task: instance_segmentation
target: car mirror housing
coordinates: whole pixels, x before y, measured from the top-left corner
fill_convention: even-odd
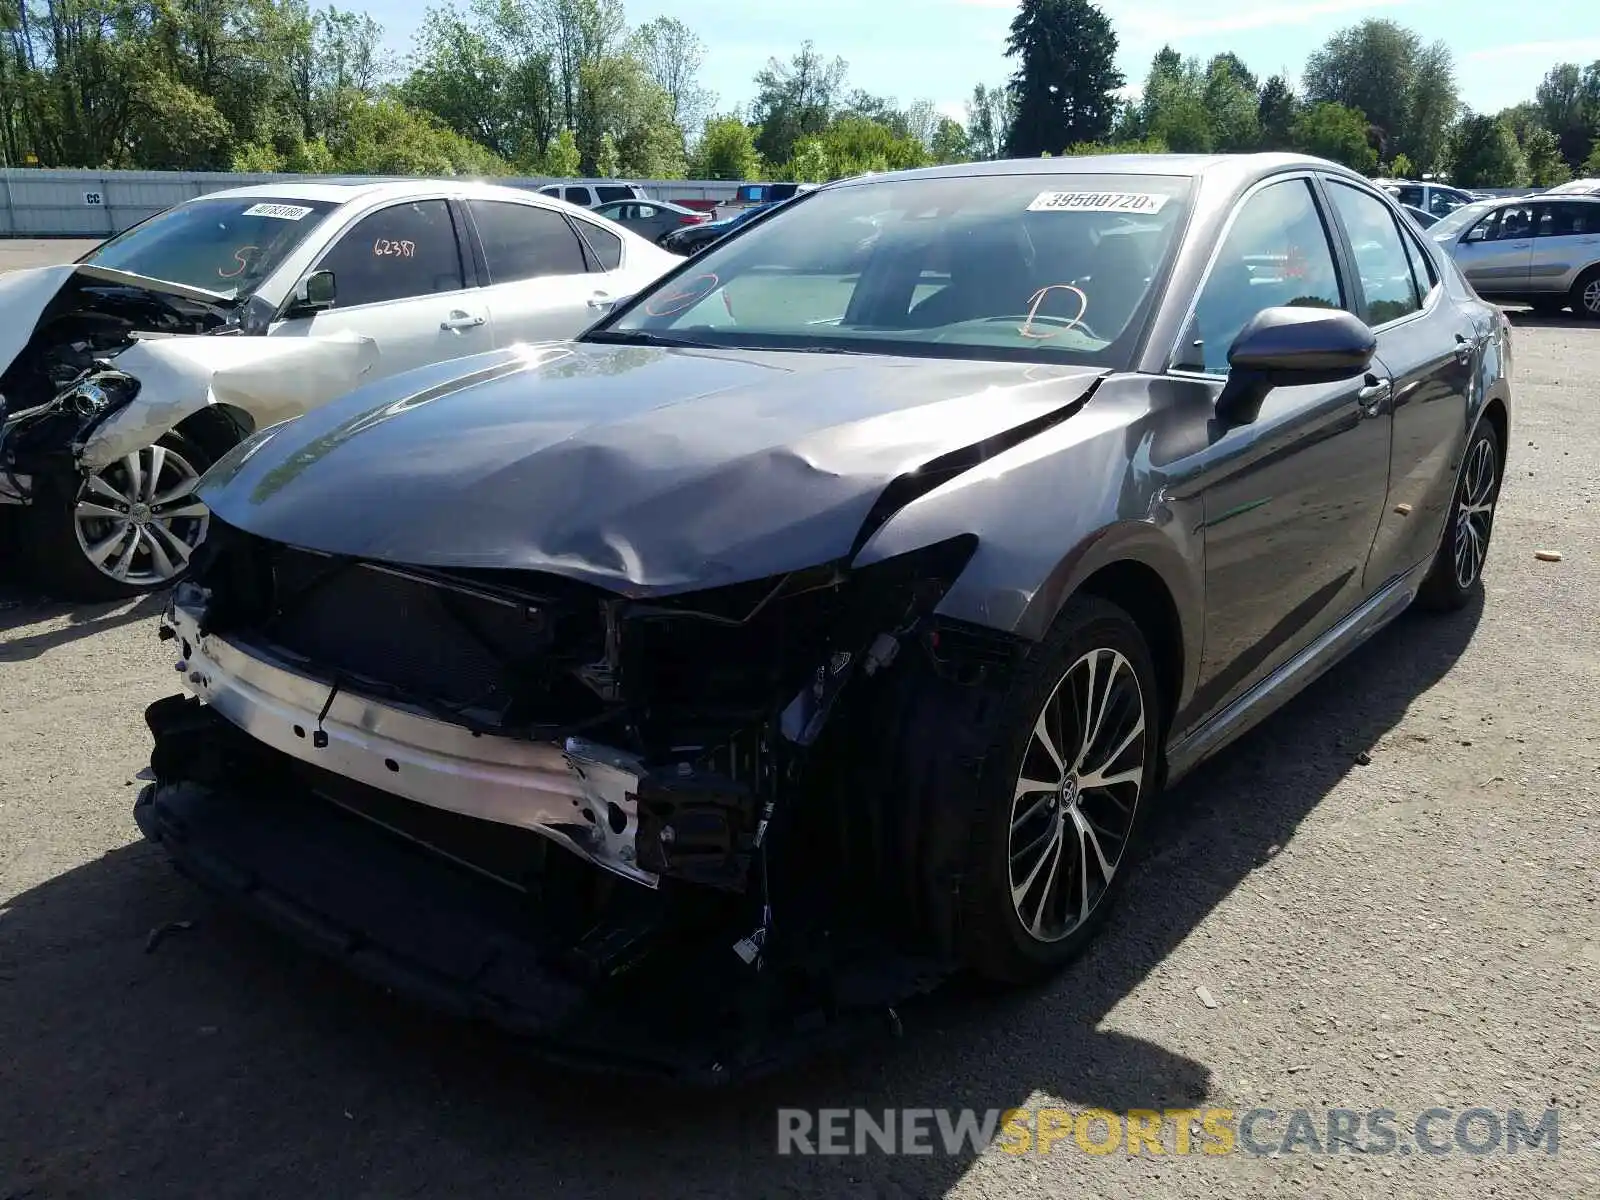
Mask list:
[[[307,315],[333,308],[336,302],[336,282],[334,272],[327,270],[317,270],[306,277],[296,286],[289,305],[290,315]]]
[[[1230,380],[1218,402],[1219,415],[1233,425],[1253,420],[1266,393],[1276,387],[1338,382],[1358,376],[1368,370],[1376,350],[1376,338],[1370,327],[1346,310],[1323,307],[1274,307],[1259,312],[1242,329],[1229,349]]]

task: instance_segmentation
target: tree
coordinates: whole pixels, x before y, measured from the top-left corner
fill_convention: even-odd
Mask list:
[[[1446,134],[1459,108],[1450,52],[1441,42],[1425,48],[1416,33],[1390,20],[1368,19],[1338,32],[1308,59],[1301,83],[1307,101],[1337,103],[1365,114],[1375,131],[1381,156],[1405,152],[1423,170],[1430,170],[1443,152]]]
[[[1182,60],[1170,47],[1165,47],[1154,58],[1144,89],[1140,125],[1142,135],[1160,140],[1176,153],[1208,153],[1217,148],[1217,131],[1206,97],[1207,83],[1197,59]],[[1225,68],[1218,80],[1219,90],[1232,90],[1232,82]]]
[[[755,146],[752,130],[735,114],[707,118],[691,166],[691,173],[695,178],[715,180],[747,180],[760,177],[761,161]]]
[[[756,75],[757,94],[752,106],[752,122],[761,128],[756,140],[757,148],[768,163],[780,163],[792,158],[797,141],[804,136],[820,134],[827,126],[839,105],[848,68],[843,58],[825,61],[808,39],[786,64],[772,57],[765,68]]]
[[[1274,75],[1263,84],[1258,94],[1257,112],[1262,148],[1269,150],[1286,150],[1292,147],[1292,129],[1300,108],[1297,96],[1282,75]]]
[[[1575,63],[1562,63],[1550,69],[1536,89],[1535,102],[1540,110],[1543,126],[1556,136],[1562,157],[1573,168],[1581,167],[1600,136],[1600,59],[1584,68]]]
[[[952,163],[968,161],[971,155],[970,139],[966,130],[960,123],[946,116],[941,116],[931,140],[931,151],[933,159],[939,163]]]
[[[966,104],[969,151],[973,159],[981,161],[999,159],[1004,155],[1014,112],[1011,94],[1006,87],[987,87],[981,83],[975,86],[971,97]]]
[[[629,53],[617,53],[585,64],[580,71],[578,110],[575,135],[584,170],[607,176],[626,174],[649,178],[682,178],[686,170],[685,138],[671,116],[671,103],[666,93],[653,82],[644,66]]]
[[[1528,171],[1528,181],[1531,185],[1542,188],[1551,187],[1566,181],[1572,177],[1571,171],[1561,155],[1559,144],[1554,134],[1540,126],[1529,129],[1525,137],[1519,139]]]
[[[1075,143],[1102,139],[1109,133],[1115,114],[1116,92],[1126,81],[1115,65],[1118,39],[1105,13],[1088,0],[1023,0],[1007,41],[1007,55],[1019,61],[1009,86],[1016,110],[1007,141],[1007,154],[1028,158]]]
[[[638,29],[634,34],[633,51],[653,81],[669,98],[673,121],[683,130],[699,127],[712,102],[713,96],[699,84],[699,73],[704,63],[704,48],[698,37],[681,21],[671,17],[659,17]]]
[[[1393,159],[1389,169],[1393,176],[1400,179],[1413,179],[1417,173],[1415,166],[1411,159],[1402,152]]]
[[[1368,174],[1375,170],[1378,160],[1376,151],[1369,144],[1367,135],[1368,123],[1361,113],[1346,106],[1327,102],[1309,104],[1299,113],[1291,131],[1291,140],[1298,151],[1331,160]]]
[[[1450,141],[1451,180],[1461,187],[1514,187],[1526,185],[1528,177],[1527,164],[1510,126],[1489,115],[1470,115],[1459,123]]]
[[[1214,57],[1207,66],[1203,100],[1213,129],[1216,149],[1223,152],[1247,152],[1257,149],[1261,134],[1256,80],[1234,54],[1224,53]]]

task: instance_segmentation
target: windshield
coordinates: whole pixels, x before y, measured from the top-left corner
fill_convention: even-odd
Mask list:
[[[587,336],[594,340],[689,341],[700,345],[1075,362],[1126,366],[1183,220],[1191,187],[1188,178],[1163,176],[1036,174],[872,181],[824,189],[787,203],[781,212],[707,249],[687,270],[647,291],[625,311]]]
[[[1441,241],[1448,241],[1469,225],[1490,211],[1492,202],[1474,202],[1454,209],[1444,216],[1426,232],[1435,239]]]
[[[107,241],[80,261],[153,278],[239,297],[251,293],[335,205],[323,200],[252,198],[203,198],[173,207]]]

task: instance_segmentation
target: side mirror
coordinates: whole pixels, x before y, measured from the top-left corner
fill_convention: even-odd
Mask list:
[[[1259,312],[1244,326],[1229,349],[1230,378],[1217,402],[1218,415],[1230,425],[1253,422],[1266,395],[1275,387],[1338,382],[1366,373],[1377,349],[1375,334],[1363,321],[1343,309],[1315,307],[1274,307]]]
[[[336,282],[334,272],[327,270],[319,270],[306,277],[296,287],[291,298],[288,315],[295,316],[309,315],[332,308],[336,302]]]

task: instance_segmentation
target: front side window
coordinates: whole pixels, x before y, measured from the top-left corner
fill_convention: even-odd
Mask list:
[[[1189,179],[1175,176],[1040,174],[865,182],[815,191],[702,253],[694,271],[652,289],[602,330],[677,337],[705,344],[1017,360],[1126,364],[1183,225],[1191,188]]]
[[[1392,193],[1396,195],[1400,202],[1418,208],[1423,208],[1425,196],[1423,187],[1413,185],[1390,189]]]
[[[1531,237],[1533,233],[1534,215],[1532,205],[1518,205],[1499,210],[1495,219],[1490,224],[1485,240],[1502,241],[1519,240]]]
[[[1363,315],[1370,325],[1381,326],[1420,309],[1421,299],[1398,225],[1387,206],[1375,197],[1343,183],[1329,180],[1328,193],[1348,236],[1365,298],[1366,311]]]
[[[588,187],[567,187],[563,198],[568,202],[585,207],[589,206],[590,198]]]
[[[601,203],[635,198],[635,189],[631,186],[611,186],[601,185],[596,190]]]
[[[235,296],[251,293],[335,207],[334,203],[286,198],[203,198],[175,206],[105,242],[82,259],[85,263]]]
[[[461,290],[466,285],[455,231],[447,200],[437,199],[395,204],[365,216],[346,232],[318,264],[318,269],[334,272],[337,308],[341,308]]]
[[[1230,229],[1202,288],[1177,368],[1227,375],[1229,349],[1245,325],[1262,310],[1275,307],[1347,308],[1327,233],[1307,179],[1291,179],[1264,187],[1245,200]]]
[[[586,270],[581,245],[562,213],[528,204],[470,199],[468,204],[482,244],[491,282],[499,284],[552,276],[584,274]]]

